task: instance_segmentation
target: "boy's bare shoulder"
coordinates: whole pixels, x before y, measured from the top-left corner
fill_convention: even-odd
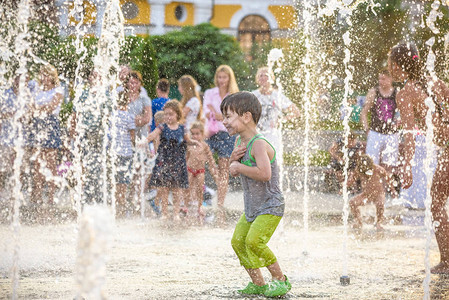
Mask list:
[[[270,144],[269,143],[265,138],[260,138],[256,139],[253,143],[253,148],[256,147],[265,147]]]

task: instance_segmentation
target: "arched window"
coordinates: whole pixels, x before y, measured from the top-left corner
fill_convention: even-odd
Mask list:
[[[269,25],[265,18],[257,15],[249,15],[244,18],[240,23],[238,29],[238,38],[241,48],[248,55],[253,44],[256,43],[260,44],[271,40],[271,30]]]

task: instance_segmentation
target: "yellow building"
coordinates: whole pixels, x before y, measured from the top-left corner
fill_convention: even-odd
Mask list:
[[[140,35],[157,35],[186,26],[209,22],[221,29],[225,33],[235,36],[240,42],[244,50],[249,49],[254,42],[267,41],[274,39],[287,37],[296,23],[296,13],[292,0],[261,0],[253,1],[245,0],[241,1],[229,0],[193,0],[181,1],[159,0],[120,0],[120,4],[125,20],[125,33],[129,35],[133,34]],[[76,24],[82,20],[82,28],[89,34],[100,35],[102,18],[106,8],[106,0],[83,0],[83,17],[73,13],[73,0],[56,0],[56,5],[60,13],[60,23],[63,35],[72,33]]]

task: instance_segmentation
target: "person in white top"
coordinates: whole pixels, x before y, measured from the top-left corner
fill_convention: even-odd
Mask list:
[[[46,181],[48,185],[48,203],[54,205],[53,199],[56,188],[55,180],[54,179],[57,175],[57,159],[58,149],[62,146],[59,116],[60,109],[63,98],[63,91],[60,85],[56,68],[49,64],[41,67],[39,74],[40,91],[37,92],[32,109],[33,118],[32,123],[31,144],[33,155],[36,159],[33,164],[34,173],[31,197],[31,202],[38,204],[42,204],[42,189]],[[49,178],[43,175],[42,170],[44,174],[47,167],[50,171],[53,178]]]
[[[283,121],[287,121],[296,118],[300,116],[300,111],[295,104],[282,93],[273,88],[272,84],[274,77],[267,67],[262,67],[258,69],[256,76],[256,81],[259,87],[258,89],[253,91],[253,94],[257,97],[261,104],[262,108],[262,113],[258,125],[259,132],[266,137],[273,145],[279,155],[277,157],[280,166],[283,164],[283,147],[281,127]]]
[[[203,117],[202,104],[198,92],[198,85],[196,81],[192,76],[188,75],[183,75],[178,81],[178,89],[182,96],[181,103],[185,120],[185,128],[186,132],[190,132],[190,128],[195,121],[202,121]]]
[[[117,93],[123,92],[125,88],[124,86],[127,82],[129,78],[130,74],[133,70],[132,69],[129,65],[125,64],[120,66],[119,77],[119,79],[122,84],[117,87],[116,90]],[[142,84],[140,87],[140,96],[142,97],[149,98],[148,93],[144,86]]]

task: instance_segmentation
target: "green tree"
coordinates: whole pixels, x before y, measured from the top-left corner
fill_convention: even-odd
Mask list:
[[[350,18],[352,23],[349,27],[336,12],[333,17],[323,17],[319,32],[320,36],[321,52],[325,54],[331,64],[326,67],[332,69],[334,76],[341,78],[346,78],[343,60],[345,56],[345,48],[343,40],[343,34],[348,31],[351,39],[350,50],[351,59],[349,65],[353,67],[352,72],[353,76],[352,83],[352,88],[356,91],[366,91],[377,83],[378,71],[387,66],[387,58],[389,50],[402,39],[407,34],[407,30],[408,21],[406,12],[401,6],[401,0],[384,0],[377,2],[379,6],[372,8],[370,3],[364,2],[358,5],[354,10]]]
[[[135,37],[127,39],[128,43],[124,45],[125,51],[128,51],[125,49],[132,49],[128,54],[128,58],[123,60],[128,61],[133,69],[139,71],[142,75],[143,81],[143,85],[146,89],[150,98],[156,98],[156,84],[159,78],[158,68],[156,54],[155,50],[149,38],[137,38]]]
[[[246,84],[250,75],[248,64],[244,61],[244,56],[236,40],[229,35],[220,33],[219,29],[209,24],[202,24],[194,26],[187,26],[178,31],[170,32],[164,35],[156,36],[151,36],[150,39],[156,50],[156,54],[159,67],[159,74],[174,83],[184,74],[188,74],[193,76],[197,80],[203,91],[213,85],[213,80],[216,68],[222,64],[227,64],[234,70],[240,89],[246,89]]]
[[[436,29],[438,27],[439,33],[433,33],[430,28],[426,26],[424,27],[420,26],[416,28],[416,32],[414,36],[414,39],[421,53],[420,54],[422,58],[426,58],[430,48],[425,44],[429,39],[433,37],[435,38],[435,42],[432,48],[436,56],[435,67],[435,71],[439,77],[447,82],[449,81],[449,40],[446,41],[446,38],[449,38],[449,8],[446,6],[440,6],[438,10],[442,15],[442,17],[438,18],[435,23]],[[426,24],[431,10],[432,3],[425,3],[424,8],[423,23]]]

